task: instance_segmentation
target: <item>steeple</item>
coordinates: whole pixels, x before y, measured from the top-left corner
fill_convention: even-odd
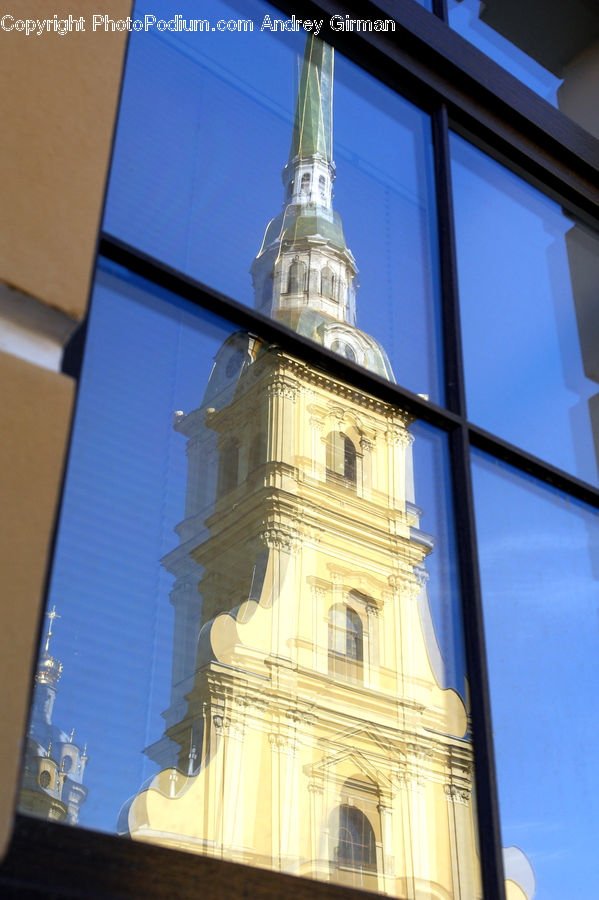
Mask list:
[[[288,159],[282,173],[284,196],[282,212],[268,224],[261,247],[251,268],[257,309],[302,334],[393,381],[393,375],[386,353],[376,340],[356,327],[357,269],[354,258],[345,241],[341,219],[332,204],[335,167],[332,142],[333,96],[333,49],[312,35],[306,40]]]
[[[313,213],[317,207],[321,213],[323,208],[332,213],[332,185],[335,175],[332,146],[333,60],[334,49],[310,35],[306,41],[297,99],[288,161],[283,170],[283,180],[285,187],[285,202],[311,207]],[[346,248],[339,220],[338,246]],[[311,228],[318,224],[312,223]]]
[[[333,48],[312,37],[307,40],[305,50],[295,114],[292,138],[288,161],[292,164],[295,158],[307,158],[315,156],[332,162],[332,134]]]
[[[35,677],[36,685],[34,696],[34,713],[47,725],[51,725],[53,708],[58,686],[63,670],[62,662],[51,655],[49,650],[53,627],[55,619],[61,617],[56,612],[55,605],[52,610],[46,613],[49,623],[44,642],[44,646],[39,660],[37,672]]]

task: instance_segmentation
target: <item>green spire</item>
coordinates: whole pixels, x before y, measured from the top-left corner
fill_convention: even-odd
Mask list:
[[[312,35],[307,37],[302,68],[289,157],[290,162],[296,157],[308,157],[317,156],[332,161],[332,96],[333,74],[333,49]]]

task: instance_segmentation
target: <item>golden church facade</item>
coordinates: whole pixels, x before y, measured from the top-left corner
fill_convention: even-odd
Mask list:
[[[200,407],[187,414],[175,413],[175,429],[187,437],[188,474],[185,519],[176,527],[181,542],[162,562],[176,578],[171,597],[175,612],[172,691],[164,736],[145,752],[161,766],[161,772],[127,806],[127,830],[133,838],[409,898],[474,898],[481,895],[472,804],[473,764],[465,704],[455,691],[442,689],[433,670],[418,603],[426,592],[426,559],[435,541],[421,531],[414,493],[410,420],[402,411],[300,361],[251,334],[237,332],[221,346]],[[384,377],[394,378],[385,350],[356,326],[357,268],[331,200],[335,168],[332,156],[333,50],[315,39],[307,40],[289,158],[283,171],[284,211],[269,224],[252,272],[257,309]]]
[[[196,672],[183,719],[167,730],[168,737],[180,750],[177,766],[163,770],[150,789],[136,798],[129,815],[132,836],[300,874],[356,884],[404,897],[477,896],[476,861],[471,799],[472,761],[465,708],[455,692],[440,690],[430,665],[417,602],[425,582],[424,562],[431,540],[422,534],[405,488],[412,447],[405,417],[393,409],[255,341],[235,399],[220,412],[208,412],[208,420],[227,442],[233,432],[250,452],[257,434],[266,433],[265,460],[250,470],[250,453],[239,455],[247,476],[217,500],[208,538],[193,554],[204,573],[199,586],[204,602]]]

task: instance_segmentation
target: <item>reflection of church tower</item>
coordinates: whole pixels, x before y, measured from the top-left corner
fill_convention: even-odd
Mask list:
[[[148,788],[132,799],[127,822],[132,836],[295,873],[362,886],[409,898],[476,898],[479,894],[471,797],[472,757],[464,705],[455,692],[441,689],[432,669],[418,605],[426,579],[424,563],[433,541],[420,530],[412,483],[412,442],[405,413],[246,334],[236,332],[220,348],[201,406],[187,415],[177,413],[174,427],[188,438],[188,479],[185,520],[176,528],[182,543],[163,560],[174,576],[175,638],[172,693],[164,737],[146,752],[164,767]],[[303,334],[387,377],[393,376],[384,349],[355,326],[355,265],[331,202],[334,167],[331,150],[332,50],[311,37],[306,46],[289,160],[283,172],[284,212],[270,223],[252,269],[257,307]]]
[[[283,170],[284,196],[283,212],[269,223],[259,253],[251,268],[257,308],[298,332],[386,377],[392,377],[390,365],[385,353],[375,340],[355,327],[356,316],[355,301],[357,287],[355,259],[345,242],[340,216],[332,208],[333,184],[336,169],[332,157],[332,119],[333,49],[319,40],[309,40],[306,46],[288,162]]]
[[[87,789],[82,785],[84,771],[87,762],[86,747],[82,749],[73,742],[74,730],[68,736],[52,722],[53,709],[63,664],[49,653],[49,648],[54,620],[59,617],[54,607],[47,615],[50,621],[36,675],[32,710],[26,745],[19,806],[21,811],[30,812],[38,816],[73,824],[77,823],[80,809],[87,796]]]

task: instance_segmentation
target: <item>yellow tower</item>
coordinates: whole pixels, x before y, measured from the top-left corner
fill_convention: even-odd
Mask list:
[[[397,409],[245,333],[235,333],[221,347],[201,406],[187,415],[176,413],[175,427],[188,438],[189,475],[185,519],[177,528],[182,543],[164,561],[174,574],[175,640],[172,695],[164,737],[146,752],[164,768],[127,808],[130,836],[302,875],[364,887],[411,900],[471,900],[480,896],[472,805],[472,755],[466,711],[457,693],[441,689],[433,672],[418,603],[426,584],[425,561],[434,541],[421,531],[413,494],[410,418]],[[393,378],[384,349],[355,326],[355,264],[332,206],[333,165],[331,144],[332,50],[314,39],[307,40],[290,154],[284,173],[284,212],[270,223],[252,270],[257,306],[284,323],[377,372]]]

